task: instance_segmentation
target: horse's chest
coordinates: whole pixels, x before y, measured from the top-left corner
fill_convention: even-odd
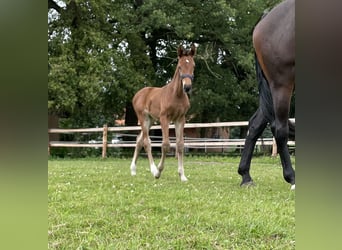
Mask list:
[[[172,119],[176,119],[185,115],[188,110],[190,106],[188,100],[186,100],[182,102],[181,101],[175,102],[174,105],[169,106],[167,110],[168,116]]]

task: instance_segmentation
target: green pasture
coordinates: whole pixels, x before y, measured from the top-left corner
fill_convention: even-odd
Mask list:
[[[195,157],[187,156],[184,160],[185,173],[189,180],[186,184],[181,182],[177,173],[177,160],[173,157],[167,157],[165,168],[160,179],[156,181],[150,173],[147,159],[143,157],[138,159],[137,176],[131,177],[129,168],[131,159],[114,158],[100,159],[49,159],[48,164],[48,249],[55,249],[295,249],[295,192],[290,190],[290,185],[283,180],[279,158],[263,157],[253,158],[251,170],[256,186],[242,189],[239,185],[241,179],[237,172],[240,157]],[[292,157],[293,166],[296,158]]]

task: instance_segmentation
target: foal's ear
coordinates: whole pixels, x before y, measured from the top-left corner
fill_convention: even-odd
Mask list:
[[[184,47],[181,45],[180,44],[177,50],[178,58],[182,57],[185,53],[184,52]]]
[[[191,45],[191,49],[189,55],[194,56],[195,56],[196,52],[196,47],[194,43],[192,44]]]

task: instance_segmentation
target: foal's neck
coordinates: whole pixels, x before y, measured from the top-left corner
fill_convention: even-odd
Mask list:
[[[182,87],[180,74],[178,68],[178,64],[177,67],[173,77],[169,85],[171,87],[172,91],[176,96],[180,97],[184,95],[183,89]]]

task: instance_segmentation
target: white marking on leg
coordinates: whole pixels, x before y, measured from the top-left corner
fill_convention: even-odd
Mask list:
[[[189,180],[187,178],[184,174],[182,175],[181,176],[181,181],[185,182]]]
[[[152,173],[154,177],[159,177],[159,171],[154,163],[153,164],[152,163],[150,167],[151,173]]]
[[[136,176],[136,164],[135,166],[134,162],[132,162],[130,167],[131,171],[131,174],[132,176]]]
[[[183,126],[181,126],[181,123],[177,122],[176,124],[175,122],[176,139],[176,146],[178,157],[178,172],[181,179],[181,181],[185,182],[188,181],[188,180],[184,173],[183,159],[184,153],[184,146],[182,138],[183,136]]]
[[[295,190],[295,184],[294,184],[292,185],[291,186],[291,190]]]
[[[142,144],[142,131],[137,137],[136,143],[136,147],[134,153],[130,168],[131,170],[131,175],[134,176],[136,175],[136,164],[139,153],[143,145]]]
[[[181,181],[186,182],[184,181],[188,181],[188,180],[184,173],[184,168],[182,164],[183,163],[181,163],[178,169],[178,172],[181,179]]]

